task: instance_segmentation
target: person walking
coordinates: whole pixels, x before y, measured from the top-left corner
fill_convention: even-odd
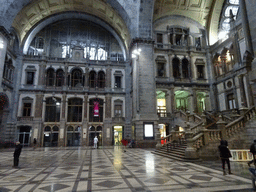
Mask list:
[[[96,150],[97,146],[98,140],[97,136],[95,136],[94,141],[94,147]]]
[[[248,166],[250,167],[250,166],[253,162],[255,166],[256,161],[255,163],[256,148],[256,140],[253,140],[255,141],[251,144],[250,149],[250,151],[253,155],[253,160],[252,160],[248,162]]]
[[[14,166],[12,167],[16,167],[14,168],[18,167],[19,163],[19,157],[21,153],[22,148],[22,144],[21,146],[20,142],[16,142],[16,144],[14,154]]]
[[[229,158],[232,157],[230,151],[227,147],[227,141],[223,140],[222,141],[221,139],[220,144],[218,147],[220,154],[221,162],[222,160],[223,175],[226,175],[225,166],[225,162],[227,163],[228,167],[229,174],[233,174],[231,172],[231,170]]]

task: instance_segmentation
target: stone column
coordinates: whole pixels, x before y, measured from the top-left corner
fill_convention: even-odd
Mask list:
[[[246,46],[246,50],[248,50],[253,56],[254,54],[253,49],[251,36],[250,32],[250,28],[248,20],[247,11],[245,0],[239,0],[239,9],[241,12],[242,24],[245,40]],[[243,52],[242,54],[244,54]]]
[[[88,130],[87,132],[88,128],[87,124],[88,120],[87,122],[87,114],[88,116],[87,112],[88,96],[87,92],[84,96],[83,104],[83,108],[84,114],[82,126],[81,135],[81,145],[84,146],[86,145],[86,143],[88,136]]]
[[[172,55],[168,55],[169,59],[169,69],[170,77],[170,81],[174,81],[173,72],[173,66],[172,59]]]
[[[39,66],[39,71],[38,78],[39,76],[38,82],[38,86],[41,87],[44,85],[45,85],[46,81],[45,83],[46,80],[45,75],[46,70],[45,72],[46,66],[46,62],[44,61],[43,60]]]
[[[34,126],[32,128],[34,132],[34,129],[37,129],[39,133],[41,133],[37,139],[39,143],[40,146],[43,146],[43,130],[42,113],[43,109],[42,108],[43,104],[43,100],[44,96],[42,93],[38,93],[37,95],[36,93],[35,109],[34,107],[35,111],[34,116]]]
[[[173,34],[173,45],[176,45],[176,34]]]
[[[66,94],[63,94],[62,96],[62,100],[61,104],[62,104],[61,114],[60,123],[59,138],[58,144],[59,148],[61,146],[65,146],[65,137],[66,121],[66,108],[67,100],[66,102],[67,97]]]
[[[239,85],[241,100],[241,106],[246,107],[247,107],[246,96],[244,87],[243,78],[244,75],[239,75],[241,76],[238,76],[239,81]]]
[[[153,41],[148,39],[137,39],[131,44],[135,45],[131,48],[132,51],[136,49],[141,49],[141,53],[134,62],[136,62],[137,72],[134,65],[135,70],[133,75],[133,79],[137,79],[133,85],[133,89],[137,89],[137,96],[136,98],[137,102],[135,106],[138,105],[138,108],[134,119],[133,120],[134,126],[135,124],[137,142],[141,143],[143,146],[145,145],[153,147],[152,145],[157,143],[155,140],[144,140],[143,135],[143,127],[144,123],[153,123],[154,134],[154,138],[156,138],[158,124],[157,126],[158,115],[157,117],[156,96],[156,85],[154,75],[155,77],[155,63],[153,59],[154,51]]]
[[[211,54],[209,48],[206,48],[206,53],[207,51],[206,55],[207,71],[208,79],[210,86],[210,90],[208,98],[209,100],[209,110],[215,109],[217,105],[216,98],[217,96],[215,90],[214,92],[214,87],[213,82],[214,84],[214,79],[213,74],[214,68],[211,58]]]
[[[246,75],[244,77],[244,83],[246,87],[246,90],[245,90],[248,96],[248,106],[247,104],[248,108],[249,108],[253,106],[254,106],[254,102],[253,93],[251,86],[251,84],[249,82],[249,77],[250,76]]]
[[[171,104],[170,102],[171,106],[170,112],[173,113],[174,113],[175,109],[176,110],[175,95],[174,89],[174,85],[172,85],[170,89],[170,100]]]
[[[168,114],[172,112],[171,101],[171,91],[169,90],[165,92],[166,94],[165,98],[166,100],[166,113]]]
[[[85,72],[85,78],[84,87],[88,89],[89,87],[89,69],[90,68],[86,67]]]
[[[192,63],[192,58],[190,54],[189,56],[190,63],[191,77],[191,81],[194,82],[196,81],[196,76],[195,65],[196,64]]]
[[[103,145],[107,145],[108,146],[112,144],[112,134],[113,136],[112,129],[112,123],[111,125],[112,119],[112,108],[111,110],[112,102],[112,98],[110,94],[107,94],[105,98],[105,117],[104,122],[103,139]],[[125,138],[125,134],[124,132],[124,136]]]
[[[111,84],[112,74],[112,70],[109,65],[106,70],[106,86],[107,90],[110,90],[111,88]]]
[[[197,112],[197,98],[196,89],[194,86],[192,89],[193,94],[192,99],[193,97],[192,102],[192,109],[193,111],[191,112]]]

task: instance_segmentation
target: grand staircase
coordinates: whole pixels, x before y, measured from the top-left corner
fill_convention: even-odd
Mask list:
[[[240,115],[236,115],[234,119],[234,115],[230,117],[226,115],[222,115],[214,117],[210,114],[206,113],[200,116],[192,114],[187,114],[181,111],[176,114],[177,117],[182,119],[187,122],[187,126],[183,132],[176,131],[172,131],[169,135],[163,138],[159,139],[159,143],[162,141],[164,144],[153,152],[152,153],[166,157],[176,160],[185,161],[190,161],[197,160],[200,158],[206,159],[207,158],[215,158],[218,156],[218,152],[217,147],[221,138],[228,140],[230,149],[247,149],[250,144],[256,137],[256,120],[255,115],[256,111],[255,107],[251,107],[253,108],[241,110]],[[198,157],[199,158],[191,158],[184,152],[189,148],[194,150]],[[207,123],[207,114],[210,118],[216,120],[214,122]],[[192,127],[188,126],[191,124],[195,126]]]

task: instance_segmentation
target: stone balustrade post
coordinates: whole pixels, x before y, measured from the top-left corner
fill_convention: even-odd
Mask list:
[[[221,139],[226,140],[227,139],[227,135],[225,127],[227,124],[228,123],[223,120],[221,115],[220,114],[219,119],[216,124],[217,126],[217,130],[218,128],[221,132]]]
[[[207,145],[208,144],[210,139],[209,133],[210,132],[205,129],[202,130],[202,131],[204,135],[203,140],[204,138],[204,145]]]
[[[206,115],[203,113],[201,116],[202,122],[203,122],[202,126],[205,127],[206,127],[207,123],[206,125]]]
[[[156,139],[157,141],[156,148],[160,148],[162,145],[161,146],[160,133],[159,128],[160,127],[156,128],[157,133],[156,134]]]
[[[185,133],[185,136],[187,144],[187,148],[185,150],[185,159],[198,159],[199,157],[199,156],[196,149],[193,146],[193,133],[189,131]]]

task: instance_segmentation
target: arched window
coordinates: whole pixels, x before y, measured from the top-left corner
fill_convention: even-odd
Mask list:
[[[38,41],[37,48],[42,49],[44,48],[44,39],[43,38],[39,38]]]
[[[68,122],[81,122],[82,120],[82,108],[83,100],[79,98],[72,98],[74,99],[69,99],[68,102]]]
[[[46,126],[44,130],[46,132],[51,132],[51,127],[50,126]]]
[[[72,72],[71,82],[71,86],[74,87],[81,87],[82,85],[82,73],[80,69],[74,69]]]
[[[68,132],[73,132],[73,127],[71,126],[70,125],[67,129]]]
[[[64,85],[64,71],[62,69],[58,69],[56,73],[56,86],[59,87]]]
[[[182,73],[184,78],[189,78],[188,65],[188,61],[185,57],[182,61]]]
[[[239,6],[239,0],[227,0],[223,5],[221,16],[221,20],[220,21],[218,37],[220,40],[224,40],[228,38],[228,34],[230,30],[230,22],[231,20],[230,15],[231,10],[235,20],[238,12]]]
[[[179,78],[180,76],[179,67],[180,61],[177,57],[172,60],[173,68],[173,77],[175,78]]]
[[[220,68],[221,62],[220,55],[219,54],[215,54],[215,56],[213,58],[214,72],[215,76],[219,76],[220,74]]]
[[[46,101],[45,118],[45,122],[59,122],[60,120],[60,111],[61,103],[61,99],[54,97],[49,97],[51,98],[47,98]]]
[[[96,72],[95,71],[91,71],[89,75],[89,84],[90,88],[95,88],[96,86]]]
[[[104,88],[105,86],[105,73],[102,71],[101,70],[98,74],[98,87],[100,88]]]
[[[46,84],[48,86],[53,86],[54,84],[54,78],[55,80],[54,75],[55,77],[54,73],[54,69],[53,68],[49,68],[47,71],[47,75]]]

